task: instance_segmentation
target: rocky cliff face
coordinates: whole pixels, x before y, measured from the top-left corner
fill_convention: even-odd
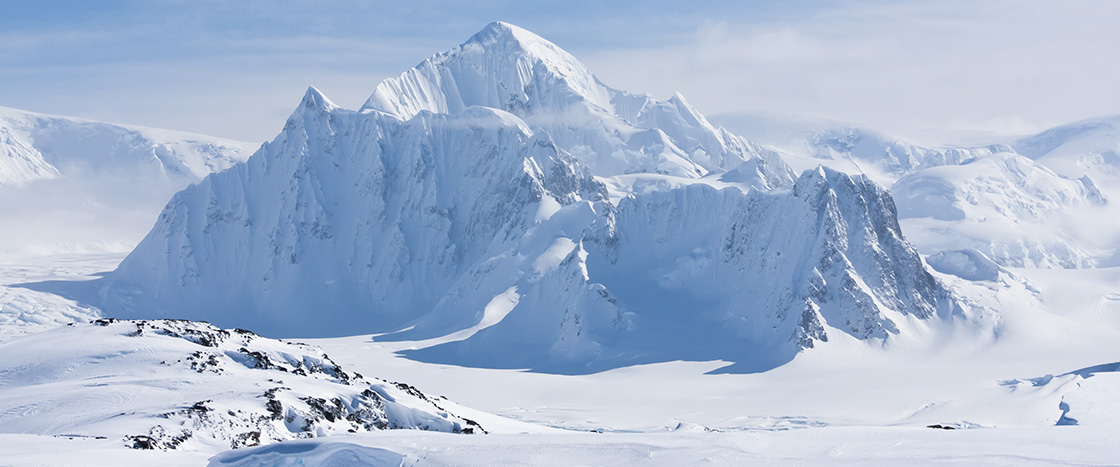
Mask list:
[[[593,280],[601,276],[604,284],[621,297],[648,302],[634,308],[658,311],[676,319],[683,314],[712,321],[712,326],[734,330],[746,343],[778,347],[791,342],[800,348],[809,348],[839,331],[859,339],[885,338],[900,331],[896,322],[904,315],[923,319],[951,313],[952,301],[923,268],[917,252],[902,238],[892,200],[885,190],[863,177],[853,177],[823,168],[803,173],[791,190],[764,192],[694,186],[632,197],[620,204],[617,217],[617,239],[591,267]],[[682,301],[690,305],[672,305]]]

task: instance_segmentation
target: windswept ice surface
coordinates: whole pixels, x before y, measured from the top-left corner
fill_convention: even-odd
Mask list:
[[[427,341],[417,358],[473,365],[584,373],[639,362],[687,359],[742,361],[741,371],[762,371],[789,360],[795,353],[843,336],[880,341],[919,330],[960,311],[902,236],[891,196],[873,181],[822,168],[795,177],[779,156],[712,126],[678,95],[664,102],[607,88],[565,51],[518,27],[496,22],[461,45],[382,83],[361,111],[341,109],[312,87],[277,137],[244,163],[187,188],[172,199],[147,237],[104,282],[100,303],[111,316],[206,319],[225,326],[251,327],[267,335],[334,335],[403,330],[392,338]],[[666,338],[684,322],[688,332]]]

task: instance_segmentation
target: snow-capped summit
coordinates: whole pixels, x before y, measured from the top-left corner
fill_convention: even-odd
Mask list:
[[[585,66],[561,48],[526,30],[504,22],[494,22],[462,44],[446,52],[438,54],[399,76],[383,81],[362,108],[384,111],[407,119],[425,110],[435,113],[459,113],[468,107],[477,105],[496,108],[522,115],[544,111],[563,112],[574,102],[581,101],[605,111],[611,112],[611,90],[598,81]]]
[[[309,86],[305,93],[300,105],[301,109],[305,108],[311,110],[319,112],[328,111],[338,107],[319,90],[313,86]]]
[[[456,115],[473,106],[489,107],[512,113],[525,121],[531,127],[547,130],[557,145],[590,167],[595,175],[606,176],[635,173],[656,173],[691,178],[734,169],[747,160],[758,158],[767,159],[764,189],[790,184],[795,174],[775,155],[712,125],[677,94],[667,102],[657,100],[648,95],[634,95],[605,86],[584,65],[558,46],[530,32],[508,23],[498,22],[491,24],[462,44],[446,52],[437,54],[397,77],[384,80],[360,110],[385,112],[403,119],[410,119],[423,111]]]

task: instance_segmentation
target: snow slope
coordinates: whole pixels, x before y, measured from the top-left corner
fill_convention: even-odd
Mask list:
[[[162,205],[175,192],[213,172],[224,170],[249,156],[252,144],[186,133],[112,124],[65,117],[51,116],[0,107],[0,214],[6,221],[0,228],[0,253],[7,255],[31,255],[76,252],[126,252],[139,241]]]
[[[278,136],[242,165],[212,176],[174,196],[150,234],[105,281],[99,297],[110,316],[190,318],[255,329],[267,335],[338,335],[344,333],[402,331],[395,339],[441,339],[415,358],[566,372],[593,371],[642,360],[718,358],[744,362],[743,370],[765,370],[838,333],[881,342],[935,316],[948,317],[955,307],[900,234],[891,197],[873,182],[824,169],[805,172],[794,183],[780,159],[769,161],[716,131],[678,97],[662,104],[645,97],[620,108],[619,93],[599,85],[570,55],[519,28],[496,22],[462,45],[382,84],[361,112],[339,108],[312,87]],[[640,124],[657,124],[646,132],[661,138],[639,150],[617,136]],[[692,323],[696,334],[649,351],[675,323]],[[721,283],[696,274],[697,263],[721,263]],[[610,168],[616,155],[640,163]],[[654,264],[627,252],[654,253]],[[650,301],[652,296],[679,296],[676,300]],[[677,152],[684,147],[704,147],[704,151]],[[655,285],[656,295],[637,292]],[[619,131],[605,133],[605,121]],[[648,277],[649,270],[668,278]]]
[[[123,259],[124,254],[70,254],[33,257],[5,257],[0,260],[0,343],[16,337],[35,333],[72,323],[80,323],[101,317],[101,311],[97,308],[54,293],[27,288],[28,284],[47,281],[51,281],[60,289],[67,289],[66,285],[75,285],[80,288],[96,278],[98,274],[112,269]]]

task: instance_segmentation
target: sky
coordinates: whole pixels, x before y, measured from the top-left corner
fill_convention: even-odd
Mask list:
[[[664,98],[678,91],[707,115],[735,112],[804,114],[847,120],[902,135],[945,130],[974,130],[1004,134],[1027,134],[1070,121],[1120,113],[1119,2],[1110,0],[1000,0],[880,1],[784,0],[688,2],[654,0],[641,2],[476,0],[472,1],[302,1],[120,0],[113,2],[0,0],[0,105],[45,113],[194,132],[248,141],[272,140],[309,85],[314,85],[339,105],[357,109],[383,78],[396,75],[433,54],[459,44],[493,20],[503,20],[531,30],[571,52],[608,86]]]

